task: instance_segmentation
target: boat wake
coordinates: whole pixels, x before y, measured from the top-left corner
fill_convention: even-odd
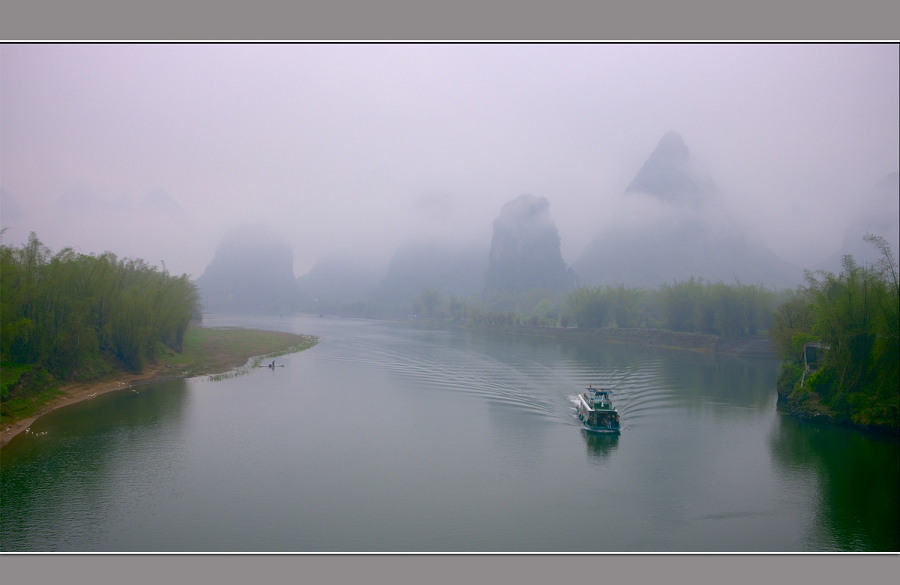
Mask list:
[[[344,361],[381,370],[414,381],[423,389],[469,394],[495,404],[540,417],[560,419],[559,407],[543,392],[555,375],[553,369],[534,362],[509,362],[464,348],[455,348],[444,345],[424,343],[399,347],[369,344],[364,340],[352,340],[352,351],[342,351],[338,346],[333,354],[321,352],[310,358],[334,361]],[[366,346],[360,353],[360,345]],[[361,352],[365,358],[359,358]]]
[[[424,391],[464,393],[503,407],[536,416],[580,425],[576,410],[579,394],[572,390],[589,386],[611,389],[623,430],[639,423],[648,414],[676,406],[677,400],[670,390],[658,387],[663,362],[654,360],[625,364],[610,363],[603,367],[589,366],[560,354],[536,355],[522,352],[514,346],[507,352],[495,345],[484,346],[463,337],[455,337],[427,332],[418,338],[364,335],[333,339],[314,354],[309,354],[308,359],[339,361],[375,369],[413,381]]]

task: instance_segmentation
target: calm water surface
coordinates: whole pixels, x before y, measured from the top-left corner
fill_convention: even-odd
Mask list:
[[[899,455],[898,440],[795,421],[776,410],[776,361],[709,356],[628,345],[423,329],[403,324],[297,316],[287,317],[208,317],[206,325],[238,325],[321,335],[321,343],[311,350],[277,359],[286,366],[213,383],[202,377],[105,395],[56,411],[38,420],[31,428],[44,436],[20,435],[0,452],[0,549],[7,551],[560,551],[898,551]],[[574,412],[573,397],[589,383],[612,388],[624,428],[618,437],[592,435],[582,431]]]

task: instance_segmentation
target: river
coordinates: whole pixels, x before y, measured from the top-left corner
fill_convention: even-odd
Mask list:
[[[312,349],[276,359],[284,366],[217,381],[199,377],[107,394],[47,414],[0,451],[0,551],[317,552],[702,552],[899,551],[898,439],[791,419],[777,408],[775,387],[778,365],[773,359],[716,356],[632,345],[426,328],[409,324],[295,315],[291,316],[207,316],[206,326],[236,325],[319,335],[320,343]],[[572,400],[588,383],[610,388],[623,422],[618,436],[592,435],[581,429]]]

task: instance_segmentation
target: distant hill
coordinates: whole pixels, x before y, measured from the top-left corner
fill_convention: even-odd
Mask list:
[[[311,309],[318,306],[331,307],[362,301],[371,295],[373,290],[377,288],[384,275],[383,270],[362,259],[334,256],[320,258],[308,273],[299,277],[296,281],[304,299],[304,308]]]
[[[444,296],[454,296],[466,298],[480,293],[484,285],[484,277],[487,267],[488,249],[476,247],[462,247],[434,242],[417,242],[407,244],[401,247],[394,253],[387,270],[387,274],[378,291],[379,298],[391,301],[405,302],[418,296],[427,288],[438,289]]]
[[[541,289],[551,292],[560,292],[573,288],[576,283],[575,275],[566,265],[561,255],[559,233],[549,214],[549,201],[544,197],[524,194],[504,205],[499,216],[493,223],[493,235],[484,287],[485,294],[498,293],[522,293],[534,289]]]
[[[196,282],[200,290],[204,309],[210,311],[233,312],[261,312],[291,310],[297,306],[298,292],[293,273],[293,253],[289,245],[268,233],[265,229],[254,227],[232,232],[224,238],[217,249],[214,258]]]
[[[856,199],[856,213],[844,234],[841,248],[815,268],[840,274],[843,255],[852,255],[858,264],[878,262],[882,255],[871,245],[863,240],[863,236],[870,233],[884,238],[891,246],[896,257],[899,253],[900,239],[900,173],[894,172],[886,176],[873,187]]]
[[[715,282],[733,283],[737,280],[745,284],[762,284],[768,286],[791,288],[802,282],[802,269],[785,261],[763,246],[750,243],[738,232],[729,233],[724,230],[718,230],[701,221],[693,222],[686,221],[673,224],[657,224],[637,233],[617,235],[613,237],[598,237],[583,253],[573,265],[583,284],[590,286],[622,284],[629,286],[653,288],[676,281],[686,280],[692,276]]]
[[[8,222],[14,222],[24,216],[23,212],[15,199],[8,194],[6,190],[0,187],[0,219],[3,223],[0,228],[7,227]]]
[[[794,287],[802,281],[802,269],[783,260],[766,247],[745,237],[732,218],[724,214],[718,204],[721,195],[710,177],[692,157],[681,136],[675,132],[667,132],[624,192],[626,198],[643,198],[656,213],[631,223],[629,228],[610,229],[597,235],[572,265],[582,285],[593,286],[618,284],[650,288],[694,277],[731,283],[736,279],[744,283],[781,287]]]
[[[704,206],[717,196],[717,190],[710,177],[696,164],[682,138],[677,132],[669,131],[663,136],[655,149],[626,189],[625,193],[647,193],[665,202],[682,206],[687,205]]]

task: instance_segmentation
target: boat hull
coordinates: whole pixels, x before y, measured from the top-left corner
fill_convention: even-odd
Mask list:
[[[580,415],[579,418],[581,420],[583,428],[589,432],[598,433],[620,433],[620,427],[617,423],[615,426],[596,426],[588,424]]]
[[[582,426],[584,430],[591,433],[600,434],[620,434],[620,428],[616,427],[617,428],[597,427],[593,427],[583,424]]]
[[[612,405],[608,398],[609,390],[596,389],[590,386],[587,391],[578,397],[576,409],[579,419],[586,430],[593,433],[602,433],[607,434],[620,432],[620,422],[618,412]]]

